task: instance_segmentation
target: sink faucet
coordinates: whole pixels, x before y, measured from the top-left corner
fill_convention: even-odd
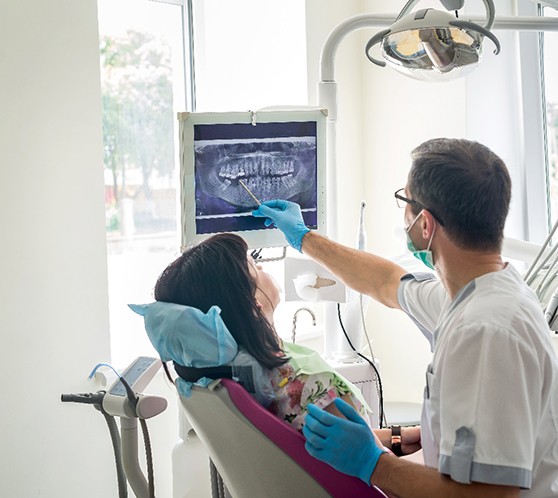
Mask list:
[[[310,308],[304,307],[297,310],[296,310],[293,316],[292,335],[292,343],[295,343],[297,317],[299,312],[304,311],[308,312],[311,316],[312,318],[312,322],[313,326],[316,326],[316,318],[314,313]]]

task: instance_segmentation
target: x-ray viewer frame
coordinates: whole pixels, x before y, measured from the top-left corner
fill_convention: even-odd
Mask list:
[[[326,111],[322,109],[302,109],[249,111],[243,112],[179,113],[182,250],[216,233],[235,232],[245,239],[250,248],[288,246],[282,231],[264,225],[264,219],[251,216],[251,211],[257,207],[257,202],[242,185],[241,181],[260,202],[277,198],[292,200],[301,205],[304,219],[309,228],[325,234],[326,178]]]

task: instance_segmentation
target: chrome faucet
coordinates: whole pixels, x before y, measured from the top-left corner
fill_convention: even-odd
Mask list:
[[[313,326],[316,326],[316,317],[313,311],[309,308],[304,307],[295,311],[294,315],[293,315],[292,336],[292,343],[295,343],[296,331],[297,316],[299,312],[304,311],[308,312],[311,316],[312,318],[312,322]]]

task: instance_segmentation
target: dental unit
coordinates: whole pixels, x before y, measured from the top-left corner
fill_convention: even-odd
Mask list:
[[[108,426],[113,446],[117,475],[119,498],[124,498],[128,497],[127,483],[129,483],[137,498],[155,498],[154,483],[153,460],[151,453],[151,446],[147,429],[146,420],[156,416],[163,412],[167,406],[167,400],[159,396],[140,394],[151,381],[161,366],[160,361],[155,358],[141,357],[132,362],[106,391],[102,390],[95,393],[61,394],[61,401],[77,403],[91,404],[104,416]],[[147,481],[139,465],[137,429],[139,419],[145,444],[148,473]],[[99,367],[108,365],[100,364],[90,373],[90,380],[94,375]],[[115,418],[120,418],[120,433]]]

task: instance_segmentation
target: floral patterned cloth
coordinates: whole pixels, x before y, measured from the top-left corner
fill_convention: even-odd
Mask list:
[[[276,396],[268,408],[271,412],[289,423],[297,430],[302,430],[309,403],[324,408],[332,403],[335,398],[350,395],[351,400],[361,415],[367,420],[366,409],[358,399],[353,395],[350,387],[332,372],[327,372],[311,374],[296,374],[290,362],[270,371],[271,383]]]

